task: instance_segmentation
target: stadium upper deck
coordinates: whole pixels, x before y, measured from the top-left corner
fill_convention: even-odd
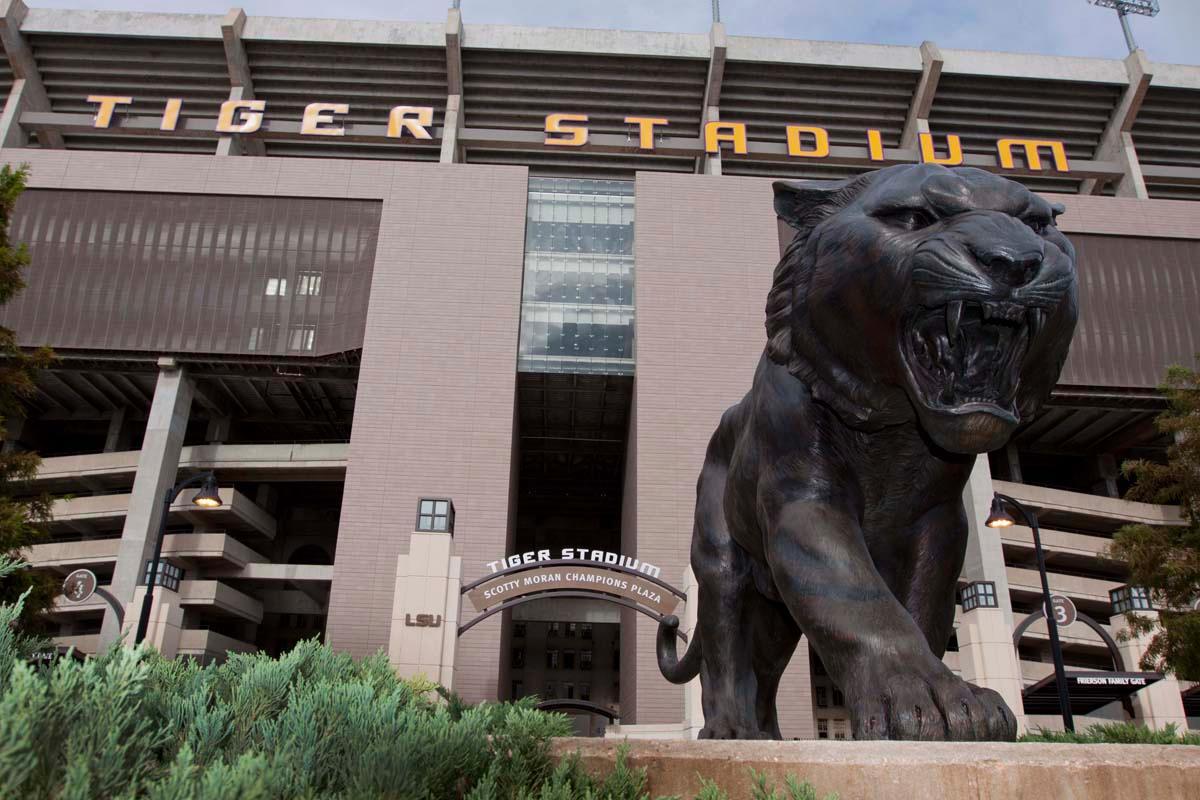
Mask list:
[[[906,47],[728,36],[718,22],[707,35],[463,25],[459,11],[450,9],[446,24],[249,17],[237,8],[222,16],[27,9],[20,0],[5,3],[1,37],[11,67],[0,74],[0,89],[11,93],[3,130],[5,147],[32,142],[46,147],[211,153],[242,147],[254,154],[526,164],[533,173],[629,179],[638,170],[817,177],[841,177],[868,166],[921,159],[920,134],[929,132],[942,155],[948,134],[960,137],[965,163],[996,169],[998,140],[1011,138],[1061,142],[1071,170],[1063,174],[1045,157],[1042,171],[1029,170],[1019,157],[1014,173],[1040,190],[1200,200],[1200,67],[1150,63],[1141,51],[1123,61],[940,49],[932,42]],[[265,120],[253,135],[223,136],[215,129],[221,105],[230,99],[264,104]],[[703,126],[710,122],[745,124],[745,152],[706,157]],[[387,116],[396,105],[428,110],[429,139],[388,139]],[[588,142],[579,147],[547,145],[547,115],[587,116]],[[345,104],[345,113],[327,113],[323,132],[303,132],[304,108],[313,103]],[[826,130],[829,154],[817,157],[823,141],[802,133],[804,155],[788,155],[787,125]],[[98,130],[91,95],[124,98],[109,126]],[[161,130],[168,99],[182,100],[174,130]],[[656,119],[651,148],[640,147],[643,126],[629,118]]]

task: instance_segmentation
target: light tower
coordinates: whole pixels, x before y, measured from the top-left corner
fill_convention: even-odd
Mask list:
[[[1136,14],[1153,17],[1157,15],[1160,10],[1158,0],[1087,0],[1095,6],[1116,9],[1129,50],[1132,54],[1137,48],[1128,19],[1128,14]]]

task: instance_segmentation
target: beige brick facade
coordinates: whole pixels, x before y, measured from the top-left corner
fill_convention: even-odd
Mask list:
[[[451,497],[456,507],[455,553],[463,557],[463,579],[478,578],[486,563],[504,550],[508,534],[516,355],[522,270],[526,185],[525,168],[407,165],[395,173],[392,201],[385,203],[363,351],[328,626],[328,640],[336,647],[363,656],[388,645],[396,558],[406,550],[420,496]],[[469,701],[496,697],[501,623],[498,617],[474,628],[459,644],[455,688]]]

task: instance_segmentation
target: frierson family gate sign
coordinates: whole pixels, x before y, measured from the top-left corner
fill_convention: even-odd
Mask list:
[[[492,573],[463,587],[461,591],[480,615],[458,627],[460,634],[492,615],[516,605],[547,597],[597,599],[620,605],[660,621],[675,610],[685,594],[659,578],[661,568],[636,558],[609,551],[584,548],[563,548],[556,553],[546,549],[514,554],[486,564]]]
[[[701,138],[669,137],[669,119],[652,116],[625,116],[629,136],[593,135],[588,126],[589,114],[553,113],[546,116],[540,144],[547,147],[668,155],[695,155],[724,152],[770,159],[814,159],[836,164],[860,163],[877,166],[914,160],[907,150],[885,149],[881,130],[866,129],[861,147],[831,146],[829,131],[816,125],[785,124],[786,148],[773,143],[749,142],[747,124],[735,121],[709,121],[704,124]],[[431,143],[442,138],[444,131],[433,126],[434,107],[399,105],[389,111],[385,125],[344,122],[351,109],[348,103],[316,102],[306,105],[300,122],[267,119],[267,100],[230,99],[222,103],[216,121],[182,117],[183,98],[166,99],[161,116],[121,117],[134,100],[133,96],[89,95],[86,100],[97,107],[88,127],[134,135],[213,132],[276,139],[311,137],[338,137],[356,141]],[[940,142],[930,133],[919,133],[917,158],[923,163],[982,166],[1023,173],[1051,170],[1062,173],[1075,172],[1081,177],[1107,176],[1114,171],[1100,162],[1086,162],[1091,169],[1072,169],[1062,140],[1017,137],[997,138],[995,163],[982,162],[979,155],[964,155],[960,136],[950,133]],[[527,131],[473,131],[480,141],[495,146],[531,144]],[[69,115],[26,112],[21,123],[50,123]],[[61,129],[78,130],[78,126],[67,123]]]

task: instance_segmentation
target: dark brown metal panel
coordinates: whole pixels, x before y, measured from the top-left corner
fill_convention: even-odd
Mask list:
[[[1061,380],[1061,384],[1134,388],[1155,387],[1161,383],[1167,366],[1174,364],[1191,365],[1200,349],[1200,273],[1200,241],[1072,234],[1071,238],[1077,248],[1080,297],[1080,317],[1077,332]]]
[[[361,348],[382,204],[374,201],[45,190],[27,190],[18,203],[11,228],[14,240],[28,245],[32,263],[26,272],[27,288],[0,310],[0,323],[14,329],[23,345],[47,344],[64,349],[123,350],[193,353],[317,356]]]

